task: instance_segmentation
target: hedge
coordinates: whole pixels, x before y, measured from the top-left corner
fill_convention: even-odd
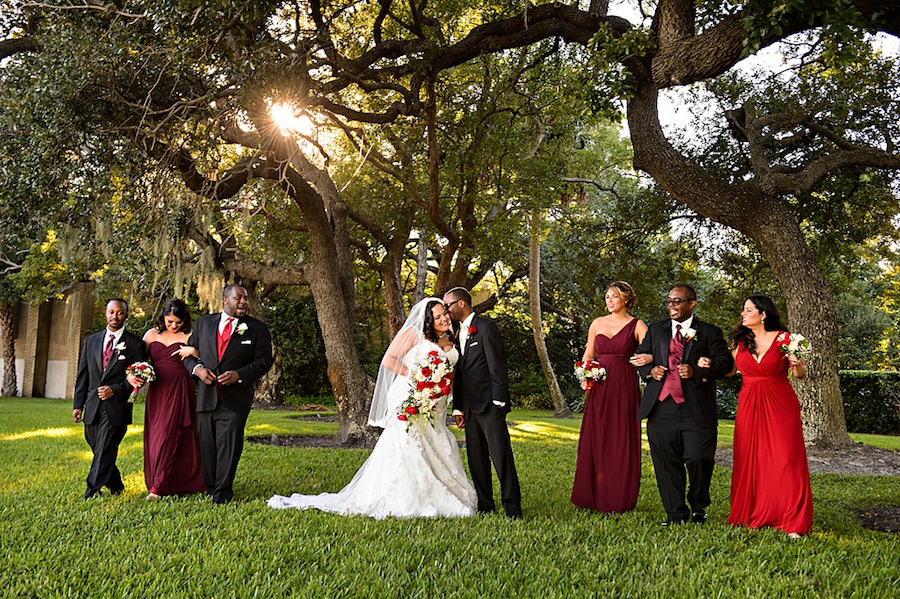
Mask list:
[[[900,372],[886,371],[840,370],[839,375],[839,382],[841,390],[848,432],[883,434],[900,434]],[[717,392],[717,404],[720,418],[734,419],[737,405],[737,397],[741,383],[740,373],[719,381]]]

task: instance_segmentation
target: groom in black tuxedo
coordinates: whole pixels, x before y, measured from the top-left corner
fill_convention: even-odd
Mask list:
[[[495,510],[492,487],[491,461],[496,469],[501,488],[501,498],[507,517],[518,518],[522,517],[521,494],[505,416],[510,410],[507,366],[500,331],[493,322],[474,313],[470,294],[465,288],[458,287],[448,291],[443,297],[444,304],[453,319],[460,324],[457,347],[460,352],[453,383],[453,414],[458,427],[465,430],[468,463],[477,495],[477,509],[484,514]]]
[[[76,423],[84,421],[85,437],[94,454],[87,480],[87,487],[84,495],[86,499],[100,494],[102,486],[106,486],[113,495],[119,495],[125,488],[116,462],[119,446],[132,419],[133,404],[127,401],[134,387],[126,379],[126,368],[133,363],[145,360],[147,355],[143,340],[124,329],[124,324],[128,314],[128,306],[125,300],[116,298],[108,301],[105,314],[107,328],[87,337],[80,356],[73,399],[73,418]]]
[[[238,285],[227,285],[223,292],[223,312],[200,317],[193,328],[188,343],[199,351],[199,359],[190,356],[184,360],[185,366],[199,381],[197,397],[197,431],[205,482],[215,504],[226,503],[233,498],[233,483],[243,446],[244,428],[250,412],[256,383],[271,368],[273,361],[272,341],[268,327],[260,321],[246,315],[248,306],[246,289]]]
[[[647,434],[659,490],[667,516],[664,526],[691,520],[702,525],[707,519],[706,509],[710,503],[709,493],[717,440],[716,380],[728,374],[733,367],[733,359],[720,328],[694,318],[693,311],[696,306],[696,292],[689,285],[680,285],[670,290],[665,303],[671,318],[649,325],[648,332],[634,354],[652,354],[653,362],[638,367],[638,372],[646,384],[639,408],[638,419],[647,418]],[[707,369],[696,364],[702,356],[712,361]],[[689,485],[685,502],[686,472]]]

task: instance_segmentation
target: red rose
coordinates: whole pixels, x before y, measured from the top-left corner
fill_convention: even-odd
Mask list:
[[[439,365],[443,362],[442,361],[441,359],[436,357],[436,358],[433,359],[431,363],[434,365]]]
[[[399,415],[398,416],[398,420],[405,421],[409,420],[405,414],[401,414]]]
[[[468,335],[472,335],[476,333],[477,332],[477,328],[473,325],[470,325],[467,329],[467,333]]]
[[[426,388],[426,386],[425,382],[423,382],[419,381],[421,382],[416,382],[416,389],[419,391],[421,391]]]
[[[422,369],[421,373],[426,377],[430,377],[432,373],[432,370],[426,367]]]
[[[418,413],[418,409],[414,406],[408,406],[404,411],[408,414],[413,415]]]
[[[437,350],[433,350],[428,353],[428,356],[434,357],[438,356],[438,352]]]

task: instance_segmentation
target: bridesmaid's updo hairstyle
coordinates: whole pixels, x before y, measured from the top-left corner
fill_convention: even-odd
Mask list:
[[[423,330],[424,336],[426,339],[434,343],[438,343],[438,335],[435,329],[435,322],[433,314],[433,308],[437,305],[442,305],[442,302],[436,300],[428,303],[425,309]]]
[[[769,331],[777,331],[786,330],[777,308],[771,298],[765,295],[758,295],[753,295],[747,298],[764,317],[763,322],[764,330]],[[742,342],[750,354],[757,355],[754,331],[739,323],[732,331],[730,335],[732,349],[737,348]]]
[[[607,290],[615,290],[620,296],[625,303],[626,311],[631,311],[636,303],[637,299],[636,293],[631,285],[624,281],[615,281],[608,285]]]
[[[159,334],[166,330],[165,321],[165,316],[172,316],[181,320],[182,322],[179,332],[190,333],[191,329],[191,317],[189,308],[181,299],[171,299],[166,302],[159,315],[155,327]]]

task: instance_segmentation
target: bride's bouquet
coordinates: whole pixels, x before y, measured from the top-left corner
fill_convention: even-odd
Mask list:
[[[607,371],[598,361],[592,360],[587,360],[583,361],[576,361],[574,371],[576,376],[580,382],[585,382],[588,392],[595,382],[605,380],[607,376]]]
[[[780,334],[775,340],[782,344],[780,349],[782,353],[796,357],[797,359],[804,360],[811,354],[811,346],[809,341],[799,333],[792,333],[785,331]]]
[[[156,375],[153,366],[146,362],[137,362],[126,367],[126,376],[133,376],[147,383],[156,380]],[[134,387],[133,390],[128,399],[128,403],[135,403],[140,389],[139,387]]]
[[[453,366],[446,357],[440,357],[438,350],[433,350],[413,365],[413,374],[410,381],[410,394],[401,406],[398,419],[407,423],[407,433],[411,426],[417,423],[427,423],[433,426],[438,402],[452,393]]]

